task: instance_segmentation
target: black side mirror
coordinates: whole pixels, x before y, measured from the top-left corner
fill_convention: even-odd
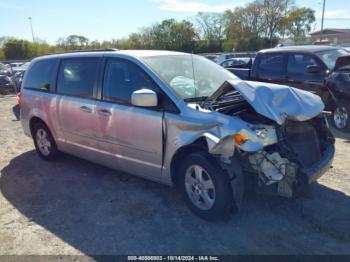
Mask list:
[[[50,84],[48,83],[46,83],[42,85],[41,88],[41,89],[46,91],[50,91]]]
[[[320,66],[314,65],[309,65],[311,66],[307,66],[306,71],[306,73],[311,74],[320,74],[322,72],[322,68]]]

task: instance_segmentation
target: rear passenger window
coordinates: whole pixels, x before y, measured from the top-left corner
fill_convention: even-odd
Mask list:
[[[36,62],[31,66],[29,70],[26,74],[23,85],[24,88],[41,90],[48,91],[53,87],[55,79],[56,71],[58,60],[52,59],[48,59],[50,60],[44,60]]]
[[[88,98],[92,98],[94,95],[94,87],[97,79],[98,69],[98,58],[81,58],[77,59],[68,59],[62,60],[59,71],[57,87],[57,92],[61,94]]]
[[[266,53],[268,54],[263,54],[262,58],[261,58],[259,67],[260,69],[269,71],[274,72],[283,72],[284,70],[284,55],[279,53],[272,53],[270,54]]]
[[[157,92],[158,88],[155,83],[151,80],[145,72],[134,63],[123,60],[112,60],[107,63],[104,79],[103,90],[103,100],[108,101],[114,101],[116,102],[131,105],[131,96],[134,91],[145,88],[150,89]]]

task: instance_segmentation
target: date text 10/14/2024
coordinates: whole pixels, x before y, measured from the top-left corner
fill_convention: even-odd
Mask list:
[[[128,261],[220,261],[219,257],[215,256],[207,256],[203,255],[205,256],[129,256],[127,257]]]

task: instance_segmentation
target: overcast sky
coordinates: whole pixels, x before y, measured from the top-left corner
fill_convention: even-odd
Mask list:
[[[59,37],[65,37],[71,34],[78,34],[86,36],[91,40],[107,40],[125,37],[141,28],[168,18],[183,19],[190,19],[198,12],[221,12],[227,9],[231,9],[237,6],[242,6],[251,1],[241,0],[130,0],[61,0],[57,1],[51,0],[0,0],[0,36],[11,36],[30,40],[31,36],[28,17],[32,17],[34,32],[35,36],[54,44]],[[327,0],[324,27],[341,28],[350,28],[350,0]],[[315,29],[319,29],[321,25],[322,0],[296,0],[296,6],[301,7],[309,7],[316,10],[317,21]]]

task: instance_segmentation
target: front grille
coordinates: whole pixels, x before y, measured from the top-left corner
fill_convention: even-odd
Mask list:
[[[321,159],[321,150],[319,138],[316,129],[312,125],[307,122],[289,122],[286,126],[286,139],[294,152],[303,166],[310,166],[317,162]]]
[[[278,132],[279,134],[279,145],[282,149],[282,152],[291,160],[298,163],[303,167],[307,167],[312,165],[320,160],[322,156],[322,148],[318,131],[315,127],[311,122],[312,121],[300,122],[288,121],[282,126]]]

